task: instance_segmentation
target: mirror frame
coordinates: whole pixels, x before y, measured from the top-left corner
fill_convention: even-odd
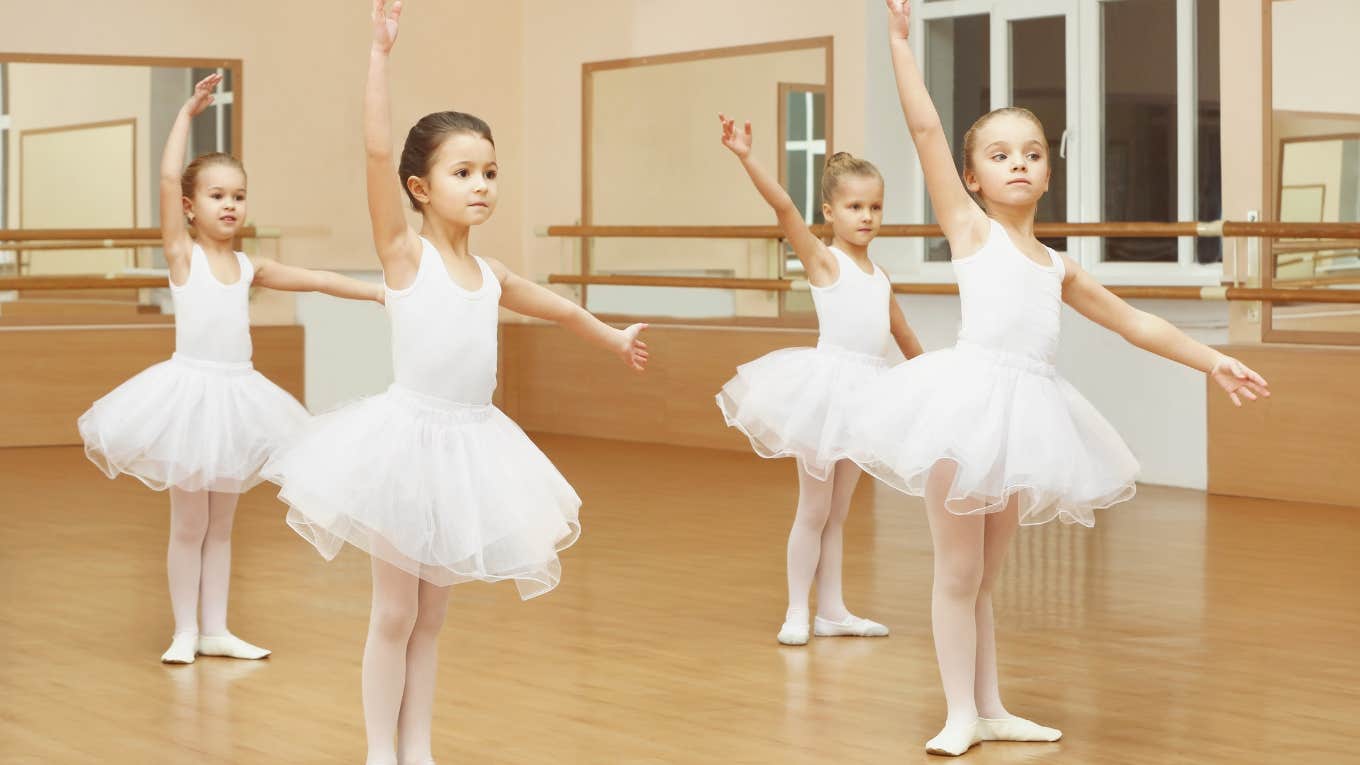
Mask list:
[[[581,189],[581,205],[580,224],[586,226],[593,225],[592,176],[592,151],[594,74],[598,72],[627,68],[670,64],[682,62],[813,49],[823,49],[825,61],[826,135],[828,157],[834,150],[834,36],[822,36],[746,45],[583,63],[582,68]],[[591,270],[591,240],[583,237],[580,241],[579,274],[588,275]],[[581,304],[585,304],[588,286],[582,284],[579,288]],[[664,318],[658,317],[657,322],[665,322]]]

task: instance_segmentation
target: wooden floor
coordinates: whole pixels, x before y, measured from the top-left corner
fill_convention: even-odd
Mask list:
[[[542,599],[520,604],[511,585],[457,587],[442,644],[435,747],[441,763],[639,765],[667,763],[903,763],[932,761],[922,747],[944,718],[928,622],[930,545],[919,503],[863,481],[847,538],[847,597],[852,609],[892,626],[890,639],[816,639],[806,648],[780,648],[774,639],[784,608],[783,547],[795,494],[792,465],[734,453],[544,436],[540,442],[585,499],[583,540],[565,553],[563,586]],[[1021,531],[998,601],[1004,687],[1011,711],[1066,730],[1058,744],[985,744],[966,757],[973,763],[1336,763],[1360,761],[1354,731],[1360,716],[1360,510],[1207,496],[1198,492],[1144,487],[1135,501],[1100,516],[1095,530],[1054,525]],[[163,566],[168,500],[128,478],[106,481],[75,448],[0,449],[0,763],[151,763],[362,763],[359,661],[368,605],[367,559],[350,549],[329,565],[283,524],[281,507],[266,486],[244,498],[236,536],[233,631],[276,652],[264,663],[206,659],[186,668],[158,664],[171,632]]]

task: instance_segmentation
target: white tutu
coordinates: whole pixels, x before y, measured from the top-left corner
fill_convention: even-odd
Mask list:
[[[729,427],[739,428],[750,440],[755,452],[765,458],[795,457],[803,469],[820,480],[829,480],[837,460],[849,456],[850,422],[854,400],[866,384],[878,377],[890,366],[885,359],[822,344],[816,348],[794,348],[777,350],[738,367],[736,376],[727,382],[715,398]]]
[[[957,463],[946,501],[946,509],[958,515],[1001,511],[1011,497],[1017,497],[1021,524],[1040,524],[1054,519],[1094,526],[1093,511],[1132,498],[1139,465],[1117,432],[1082,395],[1043,361],[961,343],[957,348],[928,353],[892,370],[867,387],[861,399],[866,404],[853,416],[857,442],[851,457],[871,474],[903,492],[923,497],[930,470],[940,461]]]
[[[87,457],[111,478],[126,472],[158,492],[172,486],[191,491],[244,492],[261,481],[260,470],[274,448],[308,419],[308,413],[294,398],[252,368],[250,362],[224,363],[191,359],[177,355],[134,376],[97,401],[77,421]]]
[[[278,451],[263,470],[267,478],[281,486],[279,497],[290,506],[286,521],[329,561],[347,542],[422,579],[443,586],[472,580],[491,581],[514,579],[524,600],[551,591],[561,579],[557,552],[571,545],[579,535],[579,497],[548,459],[510,419],[493,405],[461,405],[394,385],[386,391],[314,418],[296,438]]]

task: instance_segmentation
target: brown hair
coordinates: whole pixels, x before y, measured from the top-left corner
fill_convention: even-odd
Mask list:
[[[232,155],[220,152],[214,152],[201,155],[192,160],[183,173],[181,179],[181,189],[183,196],[192,199],[196,190],[199,173],[206,168],[221,165],[232,167],[240,171],[244,177],[246,172],[241,161]]]
[[[412,177],[423,177],[428,174],[435,154],[446,138],[454,134],[464,133],[478,136],[495,145],[489,125],[478,117],[461,112],[445,111],[429,114],[422,118],[408,131],[398,168],[399,180],[414,209],[419,211],[422,207],[407,185],[407,180]]]
[[[822,180],[821,188],[822,202],[830,204],[841,179],[848,176],[871,177],[877,177],[882,183],[882,175],[873,163],[854,156],[848,152],[837,152],[826,159]]]
[[[965,135],[963,143],[963,165],[965,173],[973,169],[973,154],[976,148],[977,133],[989,122],[994,118],[1005,115],[1017,116],[1028,119],[1034,123],[1043,134],[1044,129],[1043,124],[1033,112],[1026,108],[1010,106],[994,110],[978,118],[968,130]]]

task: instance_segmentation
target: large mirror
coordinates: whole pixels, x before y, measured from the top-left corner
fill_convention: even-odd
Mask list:
[[[718,113],[753,122],[754,157],[772,174],[776,173],[809,223],[821,222],[819,186],[824,159],[833,149],[832,41],[828,37],[588,64],[584,68],[583,223],[598,225],[771,225],[774,218],[731,153],[720,145]],[[778,246],[766,240],[620,239],[600,238],[582,244],[582,271],[597,274],[780,278],[789,266]],[[737,318],[778,320],[782,308],[775,292],[594,286],[587,291],[587,307],[604,314],[722,320]]]
[[[1271,176],[1274,218],[1285,223],[1360,222],[1360,90],[1334,87],[1315,74],[1346,66],[1351,46],[1345,32],[1329,21],[1334,6],[1325,0],[1298,0],[1288,3],[1274,3],[1271,10],[1272,64],[1271,127],[1274,169]],[[1266,243],[1263,252],[1270,253],[1262,272],[1264,285],[1284,289],[1360,289],[1360,240],[1281,239]],[[1264,307],[1264,339],[1274,341],[1360,344],[1360,305],[1314,302],[1278,302]]]
[[[0,54],[0,229],[149,229],[159,227],[157,184],[161,151],[175,117],[197,80],[215,71],[224,75],[213,106],[193,122],[188,155],[220,150],[239,155],[241,116],[241,63],[237,60],[209,60]],[[112,273],[134,267],[156,265],[157,254],[150,248],[64,248],[62,242],[35,242],[22,247],[1,242],[0,269],[23,275]]]

